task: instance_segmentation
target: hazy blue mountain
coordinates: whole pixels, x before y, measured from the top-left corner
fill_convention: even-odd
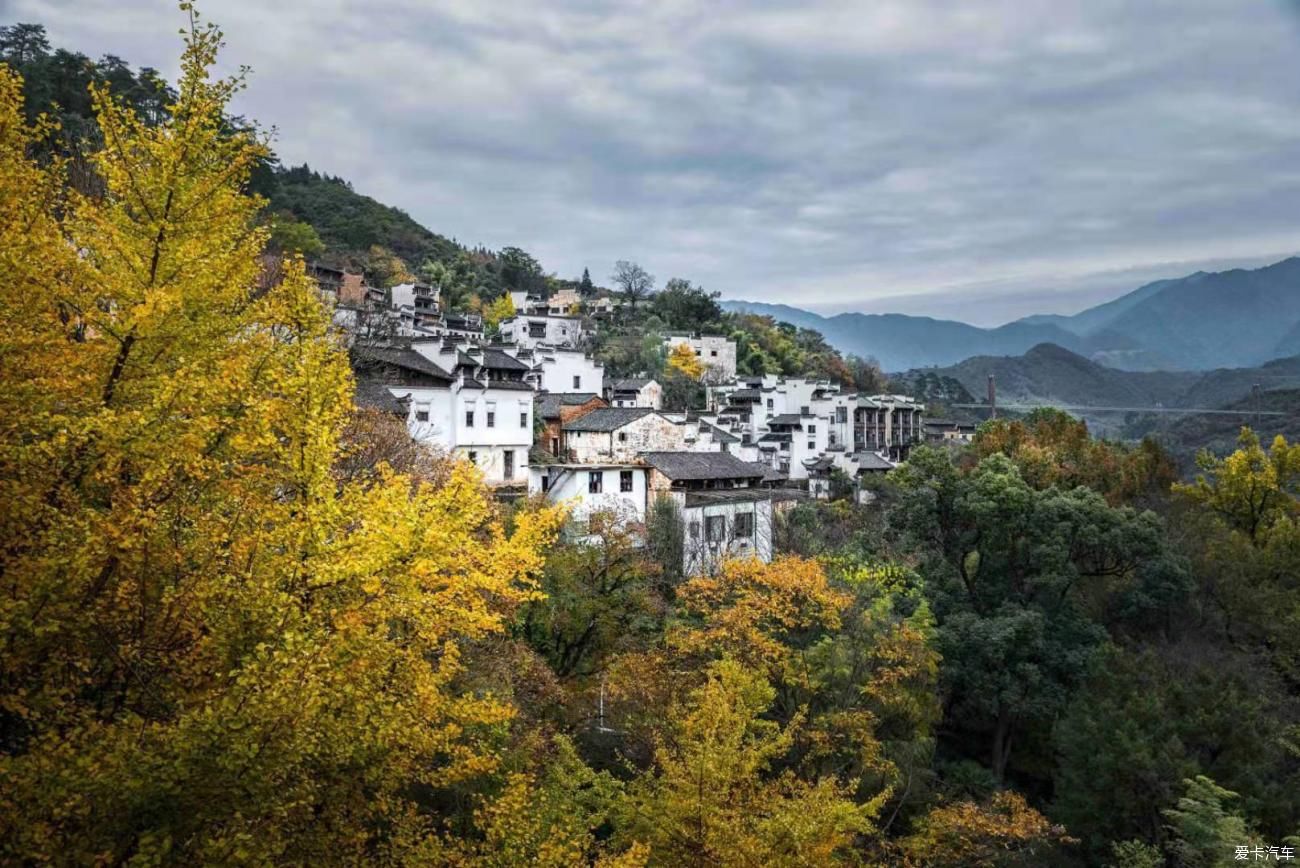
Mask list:
[[[886,370],[949,365],[972,356],[1014,356],[1042,343],[1053,343],[1107,366],[1127,370],[1202,370],[1259,365],[1270,359],[1300,353],[1300,258],[1293,257],[1263,268],[1196,273],[1186,277],[1153,282],[1113,300],[1071,316],[1035,315],[997,328],[981,328],[958,322],[911,316],[847,313],[826,318],[794,307],[743,301],[722,302],[726,309],[764,314],[821,332],[840,351],[877,358]]]
[[[1050,323],[1092,342],[1096,359],[1112,366],[1135,368],[1162,366],[1180,369],[1204,369],[1258,365],[1270,359],[1300,353],[1300,258],[1293,257],[1259,269],[1236,269],[1215,273],[1199,272],[1180,279],[1158,281],[1112,301],[1069,317],[1033,317],[1021,322],[1040,325]]]
[[[954,321],[894,314],[869,314],[849,313],[826,317],[790,306],[741,301],[721,301],[723,309],[771,316],[778,320],[821,332],[828,342],[842,352],[875,358],[885,370],[897,371],[932,365],[949,365],[975,355],[1017,355],[1040,343],[1053,343],[1083,352],[1091,352],[1092,341],[1053,324],[1011,323],[991,330]]]

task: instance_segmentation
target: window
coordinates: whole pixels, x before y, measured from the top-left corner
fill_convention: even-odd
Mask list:
[[[711,516],[705,518],[705,525],[706,537],[708,542],[720,542],[724,540],[726,527],[726,520],[724,516]]]
[[[515,454],[513,450],[506,450],[504,454],[503,479],[510,480],[514,479]]]
[[[694,352],[695,356],[696,356],[698,357],[702,355],[702,351],[698,349],[697,348]]]
[[[541,491],[544,493],[548,492],[550,487],[550,475],[543,475],[540,480],[541,484]]]
[[[486,425],[489,429],[495,427],[495,411],[489,410],[486,414]]]
[[[633,480],[633,471],[629,470],[622,470],[620,473],[620,492],[632,492],[634,487]]]
[[[627,432],[618,432],[618,440],[621,444],[627,442]]]
[[[781,451],[788,451],[790,447],[790,442],[782,442],[778,445]]]
[[[429,412],[427,406],[418,406],[415,411],[415,417],[416,421],[423,422],[429,421]]]
[[[808,450],[816,450],[816,445],[815,441],[808,441],[807,446]]]
[[[815,424],[809,424],[807,427],[807,432],[811,435],[816,433],[816,428]]]
[[[466,421],[466,427],[474,427],[475,413],[473,409],[466,411],[465,415]]]
[[[558,457],[560,452],[559,441],[559,437],[551,437],[551,453]]]
[[[734,521],[734,535],[738,538],[752,538],[754,534],[754,521],[755,517],[753,513],[737,514]]]
[[[528,427],[528,415],[526,411],[520,413],[520,427],[524,428]]]
[[[471,464],[477,465],[477,457],[478,453],[471,449],[468,453],[468,459]]]
[[[801,415],[805,416],[809,415],[809,406],[803,405],[800,409]]]
[[[711,357],[717,357],[718,353],[717,350],[711,350]]]
[[[589,471],[588,489],[589,493],[598,494],[602,492],[603,488],[603,471]]]
[[[772,410],[774,407],[774,401],[771,397],[766,400],[766,406],[768,410]]]
[[[576,390],[580,390],[581,386],[581,375],[573,375],[573,388]]]
[[[700,523],[697,521],[692,521],[689,525],[689,535],[692,540],[698,540],[700,536]]]

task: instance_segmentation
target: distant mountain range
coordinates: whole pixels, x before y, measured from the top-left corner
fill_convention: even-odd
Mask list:
[[[1041,344],[1018,356],[975,356],[951,366],[914,369],[891,377],[896,387],[933,404],[984,403],[989,375],[994,375],[999,405],[1051,405],[1077,407],[1132,408],[1131,416],[1146,408],[1218,408],[1247,399],[1257,383],[1266,395],[1300,388],[1300,356],[1274,360],[1257,367],[1219,369],[1207,372],[1180,371],[1160,372],[1124,371],[1106,367],[1055,344]],[[1078,410],[1077,414],[1089,420],[1097,430],[1115,433],[1126,415]],[[973,414],[983,419],[983,412]]]
[[[1111,368],[1132,371],[1188,371],[1255,366],[1272,359],[1300,354],[1300,258],[1293,257],[1263,268],[1196,273],[1186,277],[1150,283],[1116,299],[1071,316],[1035,315],[995,328],[982,328],[959,322],[903,315],[848,313],[825,317],[794,307],[746,301],[723,301],[724,309],[765,315],[822,333],[839,351],[877,359],[887,371],[953,364],[973,356],[1019,356],[1039,344],[1050,343]]]

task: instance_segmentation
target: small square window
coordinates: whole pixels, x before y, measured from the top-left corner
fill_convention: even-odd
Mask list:
[[[717,350],[711,350],[711,354],[710,352],[711,357],[717,357],[718,353]]]
[[[548,492],[550,487],[550,475],[543,475],[540,480],[541,484],[541,491],[544,493]]]
[[[810,440],[807,444],[807,448],[810,450],[815,450],[816,446],[815,442]]]
[[[770,410],[774,408],[774,401],[771,397],[766,400],[766,407]]]
[[[420,422],[427,422],[429,419],[429,413],[427,409],[417,409],[415,413],[415,419]]]
[[[477,457],[478,453],[471,449],[468,453],[468,459],[471,464],[477,464]]]
[[[627,442],[627,432],[618,432],[618,442]]]
[[[754,534],[754,515],[750,513],[736,515],[734,523],[734,533],[737,538],[752,538]]]
[[[620,492],[632,492],[634,487],[633,480],[633,471],[629,470],[622,470],[620,473]]]
[[[816,433],[816,426],[813,424],[808,424],[807,430],[810,435]]]
[[[576,391],[581,388],[581,375],[573,375],[573,387]]]
[[[602,492],[603,488],[603,471],[589,471],[589,482],[588,487],[589,493],[598,494]]]
[[[467,410],[465,415],[466,423],[466,427],[474,427],[475,417],[475,412],[472,410]]]

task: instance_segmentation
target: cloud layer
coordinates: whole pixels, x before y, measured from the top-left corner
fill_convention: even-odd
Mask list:
[[[1002,0],[962,5],[939,0],[805,1],[561,0],[280,0],[210,0],[202,8],[227,31],[226,64],[253,66],[254,77],[237,110],[279,130],[277,148],[286,162],[308,161],[462,242],[525,246],[557,273],[605,275],[616,258],[636,259],[661,278],[683,275],[731,297],[785,302],[827,310],[890,309],[993,322],[1032,311],[1069,310],[1135,285],[1131,278],[1181,274],[1205,264],[1253,262],[1300,249],[1300,16],[1280,0]],[[0,0],[0,18],[45,22],[55,44],[174,71],[181,18],[171,0]]]

